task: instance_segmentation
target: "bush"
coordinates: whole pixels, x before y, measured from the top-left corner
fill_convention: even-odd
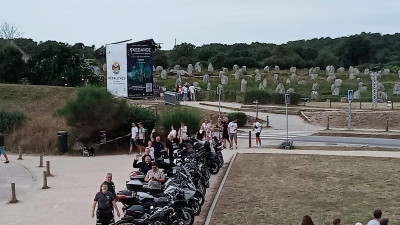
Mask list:
[[[12,131],[20,126],[26,118],[24,113],[21,111],[8,111],[1,109],[0,112],[0,129],[2,129],[4,133],[5,132]]]
[[[270,94],[265,91],[261,90],[248,90],[250,91],[246,91],[244,95],[244,99],[243,103],[246,104],[252,104],[254,100],[255,101],[258,100],[259,104],[267,104],[269,99],[270,99]]]
[[[242,127],[246,125],[247,123],[247,115],[245,113],[241,112],[231,112],[233,113],[229,113],[228,116],[229,121],[231,121],[235,119],[237,119],[237,123],[238,127]]]
[[[173,109],[168,113],[163,114],[160,118],[160,124],[164,130],[168,133],[170,129],[170,127],[172,124],[177,131],[178,132],[180,125],[181,121],[185,123],[188,129],[188,135],[191,135],[197,133],[199,129],[200,125],[200,111],[194,108],[189,107],[185,107],[181,106],[183,107],[176,107]]]
[[[100,88],[90,85],[78,90],[76,98],[68,101],[64,107],[58,110],[58,115],[64,116],[68,125],[72,127],[72,132],[77,138],[81,142],[86,145],[98,140],[99,136],[99,131],[112,131],[124,124],[126,121],[129,110],[127,102],[123,99],[116,99],[104,88]],[[107,135],[107,139],[109,139],[109,135]],[[128,133],[129,130],[125,132]]]

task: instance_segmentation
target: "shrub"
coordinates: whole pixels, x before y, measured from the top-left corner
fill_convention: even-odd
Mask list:
[[[183,122],[185,123],[188,129],[188,135],[190,135],[194,134],[199,130],[200,124],[200,111],[194,108],[181,106],[182,107],[176,107],[174,108],[168,113],[163,114],[160,118],[160,124],[164,130],[164,131],[168,132],[170,130],[170,126],[173,125],[176,130],[178,131],[180,126],[180,123]]]
[[[0,110],[0,129],[3,129],[4,132],[12,131],[21,125],[25,119],[26,118],[24,113],[21,111],[9,111],[1,109]]]
[[[270,98],[270,94],[265,91],[261,90],[248,90],[250,91],[246,91],[244,95],[244,99],[243,103],[246,104],[252,104],[254,100],[255,102],[256,100],[260,103],[258,104],[267,104]]]
[[[229,121],[232,121],[233,119],[237,119],[237,123],[238,127],[242,127],[246,125],[247,123],[247,115],[245,113],[241,112],[231,112],[233,113],[229,113],[228,116]]]
[[[129,111],[128,105],[124,99],[116,99],[104,88],[100,88],[90,85],[78,90],[76,98],[68,101],[64,107],[58,110],[58,115],[65,116],[67,125],[72,126],[72,131],[79,141],[86,145],[98,140],[99,136],[99,131],[105,130],[106,131],[110,131],[124,124],[124,119],[125,121]]]

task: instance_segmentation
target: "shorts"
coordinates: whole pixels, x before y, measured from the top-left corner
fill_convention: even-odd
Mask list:
[[[144,139],[137,139],[136,144],[140,146],[146,147],[146,143]]]
[[[131,138],[130,140],[130,144],[133,145],[138,145],[138,141]]]
[[[237,139],[237,133],[230,133],[229,138],[231,140],[235,139],[236,141]]]
[[[255,133],[256,137],[258,137],[259,139],[260,135],[260,132],[256,132],[258,133]]]
[[[4,146],[0,146],[0,154],[6,155],[5,147]]]
[[[104,210],[98,209],[97,212],[97,223],[95,224],[103,225],[103,224],[107,225],[110,224],[114,224],[114,216],[113,211],[112,209],[108,210]]]
[[[223,133],[222,135],[223,139],[224,139],[228,140],[229,138],[229,137],[228,133]]]

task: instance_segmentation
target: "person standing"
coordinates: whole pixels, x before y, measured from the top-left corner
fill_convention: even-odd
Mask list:
[[[137,128],[135,123],[133,121],[132,124],[131,133],[127,136],[131,135],[130,142],[130,150],[129,154],[132,154],[134,144],[136,146],[137,146],[138,130],[138,128]]]
[[[262,130],[262,128],[263,128],[261,124],[258,120],[258,118],[254,118],[253,128],[253,132],[255,132],[256,138],[256,145],[254,146],[258,147],[261,146],[261,141],[260,134]]]
[[[148,186],[151,191],[151,194],[157,194],[161,193],[161,183],[165,181],[165,176],[162,171],[158,169],[158,165],[156,162],[152,162],[152,170],[149,170],[145,178],[145,181],[148,182]]]
[[[101,191],[96,194],[94,198],[94,201],[92,205],[92,210],[91,217],[94,218],[96,205],[97,205],[97,223],[95,224],[107,225],[114,224],[114,220],[113,209],[115,208],[118,217],[120,217],[120,213],[116,204],[115,199],[112,193],[108,191],[108,185],[105,181],[101,187]]]
[[[187,138],[187,127],[184,122],[181,122],[181,126],[179,130],[179,136],[180,142],[181,144],[183,140]]]
[[[189,85],[190,97],[191,101],[196,101],[195,95],[195,91],[196,91],[194,86],[192,83],[190,87]]]
[[[237,143],[237,119],[233,119],[233,121],[231,121],[228,125],[229,130],[228,128],[228,130],[230,142],[230,148],[232,151],[233,147],[233,140],[235,141],[235,145],[236,149],[238,148]]]
[[[183,93],[183,98],[184,102],[188,101],[188,93],[189,91],[187,86],[185,84],[182,89]]]
[[[232,143],[230,141],[228,131],[228,124],[229,122],[227,117],[223,117],[222,122],[221,120],[222,131],[222,135],[224,146],[225,149],[226,147],[226,141],[227,143],[227,140],[231,147],[232,145]]]
[[[142,151],[144,151],[146,143],[145,141],[147,140],[145,140],[146,134],[146,130],[143,126],[141,122],[139,122],[138,125],[139,126],[138,131],[138,141],[139,155],[142,155]]]
[[[173,155],[175,150],[179,149],[179,140],[177,138],[170,134],[166,143],[166,149],[164,150],[168,151],[169,159],[170,159],[170,163],[172,164],[174,159]]]
[[[112,173],[107,173],[106,177],[106,181],[102,182],[104,183],[102,184],[107,183],[108,187],[107,190],[113,194],[114,200],[116,196],[115,185],[112,180]],[[100,190],[101,192],[102,188],[100,185]]]
[[[173,134],[175,138],[177,136],[177,132],[172,124],[171,127],[170,134]]]
[[[152,143],[152,145],[154,149],[154,158],[157,159],[162,156],[162,151],[164,150],[164,146],[161,142],[160,140],[161,140],[160,136],[156,136],[156,138],[154,138],[154,134],[156,130],[154,128],[150,136]]]
[[[4,163],[9,163],[9,160],[5,150],[5,138],[2,130],[0,128],[0,158],[2,154],[3,154],[6,160]]]
[[[382,216],[382,211],[379,209],[375,209],[373,213],[374,219],[370,220],[367,224],[368,225],[380,225],[380,221]]]

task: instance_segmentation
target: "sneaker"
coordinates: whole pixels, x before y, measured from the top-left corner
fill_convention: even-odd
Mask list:
[[[236,149],[238,149],[238,146],[236,144]]]
[[[230,150],[233,150],[233,147],[230,147]]]
[[[9,163],[9,161],[5,161],[4,163]]]

